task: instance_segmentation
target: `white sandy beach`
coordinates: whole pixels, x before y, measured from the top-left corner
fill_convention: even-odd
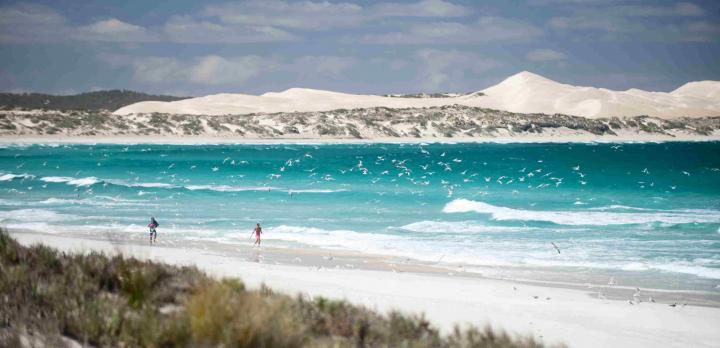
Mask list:
[[[572,347],[715,347],[720,340],[720,307],[685,306],[671,307],[667,304],[643,302],[632,306],[625,301],[600,299],[587,291],[531,285],[513,282],[455,275],[388,271],[340,267],[318,267],[305,264],[276,264],[263,258],[264,250],[257,251],[255,260],[233,257],[221,252],[199,248],[148,246],[23,232],[11,234],[23,244],[43,243],[64,251],[85,252],[93,250],[111,253],[118,252],[140,258],[180,265],[194,265],[211,274],[223,277],[239,277],[250,286],[256,287],[263,283],[284,292],[343,299],[383,311],[397,309],[411,313],[424,313],[432,322],[443,330],[449,330],[456,324],[469,323],[480,326],[489,325],[523,335],[531,335],[548,343],[564,343]],[[249,244],[237,249],[250,249]]]

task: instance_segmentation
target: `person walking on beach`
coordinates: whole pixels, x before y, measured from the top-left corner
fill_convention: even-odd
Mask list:
[[[148,225],[150,233],[150,242],[151,244],[156,242],[156,240],[157,234],[156,229],[159,225],[159,224],[154,217],[151,217],[150,222],[150,224]]]
[[[260,246],[261,240],[262,229],[259,223],[257,223],[255,228],[252,233],[254,234],[256,239],[253,245],[253,246],[257,245]]]

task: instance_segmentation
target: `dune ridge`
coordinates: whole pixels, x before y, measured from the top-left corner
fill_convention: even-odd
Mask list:
[[[644,115],[662,118],[720,116],[720,81],[704,81],[690,82],[669,93],[663,92],[652,92],[636,89],[617,91],[602,88],[577,86],[561,83],[527,71],[523,71],[508,78],[496,85],[474,93],[452,97],[434,98],[405,98],[351,94],[313,89],[293,88],[280,92],[269,92],[258,96],[254,95],[224,93],[170,102],[156,101],[145,101],[123,107],[115,111],[116,115],[155,113],[202,115],[217,115],[292,112],[311,112],[379,107],[398,108],[417,108],[456,105],[487,108],[518,113],[564,114],[591,118]]]

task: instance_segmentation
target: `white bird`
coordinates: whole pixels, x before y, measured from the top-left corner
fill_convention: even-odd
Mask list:
[[[580,165],[576,165],[578,166],[573,167],[571,168],[575,171],[579,171],[580,169]]]
[[[214,172],[218,171],[220,169],[217,167],[213,167],[212,170]]]
[[[688,176],[692,175],[690,173],[686,171],[682,171],[682,173]]]

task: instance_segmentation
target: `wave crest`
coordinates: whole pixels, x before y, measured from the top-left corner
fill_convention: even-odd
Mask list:
[[[497,220],[540,221],[550,222],[561,225],[613,225],[640,224],[657,222],[673,224],[696,223],[715,223],[720,222],[720,212],[709,210],[646,212],[631,213],[581,210],[575,211],[549,211],[517,209],[492,205],[484,202],[461,199],[456,199],[446,204],[443,209],[443,213],[461,213],[474,212],[490,215],[492,219]]]

